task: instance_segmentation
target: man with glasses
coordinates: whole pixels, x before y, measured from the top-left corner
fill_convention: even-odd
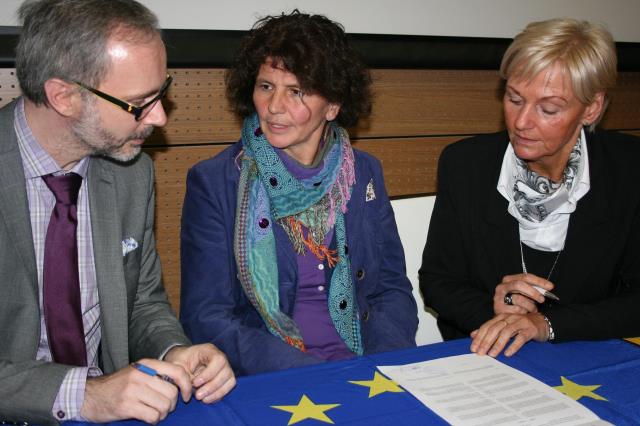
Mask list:
[[[161,272],[153,234],[154,207],[153,170],[150,158],[140,152],[142,143],[155,128],[167,123],[161,100],[172,82],[166,68],[166,55],[154,14],[134,0],[27,0],[18,11],[24,24],[16,54],[16,66],[23,96],[0,110],[0,341],[0,420],[46,423],[76,419],[100,422],[132,418],[155,424],[175,408],[178,392],[185,401],[192,395],[206,403],[221,399],[236,382],[224,355],[211,344],[191,346],[171,310],[161,283]]]

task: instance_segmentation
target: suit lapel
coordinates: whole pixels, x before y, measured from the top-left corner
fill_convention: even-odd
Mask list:
[[[375,207],[379,204],[375,200],[376,192],[386,192],[386,188],[376,188],[374,181],[376,178],[375,173],[360,156],[354,151],[354,164],[356,179],[352,189],[351,197],[347,205],[347,211],[344,216],[345,222],[346,243],[348,251],[347,254],[351,263],[352,273],[352,279],[355,279],[356,269],[355,265],[363,261],[363,255],[369,251],[359,248],[363,241],[367,241],[367,244],[374,242],[376,239],[364,239],[358,237],[368,234],[369,229],[365,226],[365,222],[369,222],[367,212],[367,203],[371,203]],[[370,183],[373,197],[367,202],[367,190]],[[383,184],[383,180],[378,180]]]
[[[489,180],[481,187],[489,188],[489,194],[479,193],[477,201],[480,206],[484,203],[484,209],[481,208],[483,219],[488,226],[480,226],[479,230],[484,233],[481,237],[482,252],[491,257],[490,262],[494,269],[496,276],[501,277],[507,274],[512,274],[520,272],[519,231],[518,222],[508,213],[508,201],[497,191],[497,185],[506,148],[509,140],[504,132],[504,142],[497,145],[498,150],[489,157],[494,163],[490,166],[481,162],[473,165],[481,170],[485,168],[492,171],[490,176],[486,176]],[[478,176],[483,175],[479,170]],[[475,185],[471,181],[469,185]]]
[[[354,256],[361,251],[357,248],[361,240],[356,235],[363,235],[362,229],[364,222],[363,215],[365,211],[365,191],[363,190],[369,182],[370,176],[366,176],[362,173],[357,175],[357,180],[353,188],[352,195],[348,205],[348,209],[345,215],[346,241],[348,249],[348,256],[351,261],[352,268],[354,264]],[[352,269],[352,275],[354,272]]]
[[[610,206],[607,189],[609,177],[607,175],[605,165],[601,159],[599,159],[594,145],[588,136],[587,144],[589,160],[590,190],[578,203],[580,207],[571,215],[570,228],[573,223],[577,227],[586,225],[593,226],[605,222],[609,219],[608,206]]]
[[[485,234],[481,236],[482,251],[491,257],[490,261],[494,268],[496,276],[501,277],[507,274],[514,274],[520,272],[519,232],[519,223],[508,212],[508,203],[494,186],[490,195],[486,201],[487,203],[484,216],[487,226],[479,228]]]
[[[115,183],[113,172],[108,166],[108,162],[97,158],[91,158],[88,174],[89,178],[89,198],[96,276],[101,308],[102,348],[103,364],[107,372],[120,366],[123,361],[128,359],[128,332],[127,297],[125,284],[122,278],[124,276],[122,259],[121,224],[119,218]]]
[[[592,135],[588,137],[588,149],[590,173],[590,190],[583,198],[578,201],[578,207],[571,215],[564,250],[568,256],[561,256],[558,265],[563,272],[560,277],[572,282],[588,282],[587,275],[591,274],[591,267],[598,265],[603,252],[599,247],[603,247],[610,239],[609,235],[611,231],[611,218],[607,208],[611,205],[607,191],[608,179],[604,164],[598,156],[591,141]]]
[[[32,286],[33,294],[38,297],[37,273],[30,218],[22,160],[19,152],[17,139],[13,126],[13,103],[0,110],[0,135],[1,139],[0,148],[0,220],[5,222],[7,231],[11,239],[10,243],[14,247],[29,275]]]

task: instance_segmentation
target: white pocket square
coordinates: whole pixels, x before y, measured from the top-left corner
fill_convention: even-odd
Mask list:
[[[134,250],[138,247],[138,243],[137,242],[134,238],[130,237],[128,237],[122,241],[122,249],[123,257],[127,255],[130,252]]]

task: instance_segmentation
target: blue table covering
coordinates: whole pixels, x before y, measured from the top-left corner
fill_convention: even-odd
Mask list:
[[[370,384],[374,377],[377,365],[398,365],[469,353],[469,338],[405,350],[360,357],[350,360],[239,378],[237,386],[224,400],[210,406],[193,400],[187,404],[181,403],[160,425],[284,425],[293,424],[305,426],[333,424],[342,425],[441,425],[448,424],[407,392],[386,391],[370,397]],[[554,387],[563,385],[572,386],[574,392],[585,394],[577,400],[602,418],[616,425],[640,425],[640,347],[622,340],[555,344],[529,342],[511,359],[500,355],[499,360]],[[307,419],[298,407],[306,405],[313,417]],[[110,423],[120,426],[143,425],[137,421]],[[67,422],[68,425],[87,425],[79,422]],[[350,382],[366,382],[364,386]]]

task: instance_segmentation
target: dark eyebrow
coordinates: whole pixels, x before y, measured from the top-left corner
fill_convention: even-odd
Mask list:
[[[551,96],[546,96],[540,99],[540,100],[545,101],[545,100],[558,99],[562,100],[565,103],[569,103],[569,101],[563,97],[561,96],[553,95]],[[516,89],[512,86],[508,84],[505,87],[505,92],[510,91],[519,96],[523,95]]]
[[[256,77],[256,84],[261,83],[267,83],[273,85],[275,84],[271,82],[271,81],[265,78]],[[294,88],[298,89],[303,90],[300,84],[291,84],[287,85],[284,85],[285,87],[290,88]]]
[[[156,94],[160,91],[164,82],[161,86],[156,89],[151,90],[141,94],[129,96],[128,97],[122,99],[129,101],[129,102],[133,100],[143,100]]]
[[[510,90],[515,92],[519,92],[517,90],[510,85],[508,84],[505,85],[505,90]]]
[[[505,92],[508,91],[514,92],[516,94],[520,96],[521,96],[520,92],[512,86],[508,84],[506,84],[505,88]]]
[[[270,79],[264,78],[256,77],[256,79],[255,83],[257,84],[266,83],[272,85],[274,84],[269,80]]]

